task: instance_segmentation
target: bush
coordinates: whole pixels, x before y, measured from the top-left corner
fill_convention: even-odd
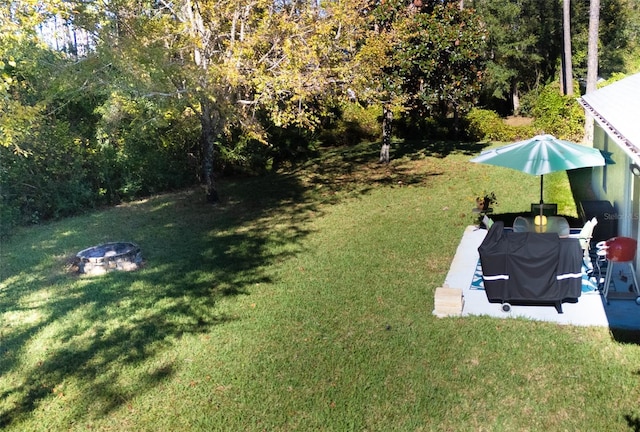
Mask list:
[[[469,139],[476,141],[489,140],[504,141],[504,138],[507,133],[507,127],[500,116],[496,112],[488,110],[474,108],[466,115],[466,123],[467,121],[466,132]]]
[[[0,238],[4,238],[9,236],[13,229],[19,224],[20,220],[20,215],[18,210],[14,208],[7,204],[2,196],[0,196]]]
[[[382,107],[376,104],[363,106],[358,103],[347,103],[340,106],[337,111],[336,116],[325,128],[322,132],[320,139],[324,144],[333,145],[344,145],[355,144],[363,140],[373,140],[380,136],[381,132],[381,123]]]
[[[552,134],[558,138],[577,141],[581,140],[584,134],[584,112],[576,100],[575,96],[568,96],[562,95],[559,86],[558,82],[553,82],[541,88],[539,92],[533,92],[529,94],[524,98],[523,103],[524,108],[535,118],[534,123],[535,129],[542,133]]]
[[[468,138],[475,141],[480,141],[484,140],[493,141],[514,141],[523,139],[535,135],[536,131],[534,127],[526,125],[518,126],[512,126],[505,123],[504,119],[499,116],[496,112],[482,109],[474,108],[469,112],[465,118],[466,126],[466,133]]]
[[[29,134],[16,144],[21,150],[0,146],[0,235],[8,235],[13,227],[20,224],[31,224],[81,213],[93,207],[191,185],[197,181],[197,172],[193,166],[192,147],[198,136],[193,119],[158,115],[146,106],[139,107],[135,117],[128,114],[140,106],[130,103],[128,112],[123,112],[118,121],[98,123],[99,127],[83,118],[73,119],[42,117],[34,120]]]
[[[102,116],[96,125],[96,137],[91,139],[96,150],[95,159],[98,168],[92,178],[93,190],[99,190],[106,204],[110,204],[164,191],[181,188],[197,182],[197,174],[192,168],[191,154],[198,152],[199,126],[197,119],[192,116],[186,116],[180,111],[154,104],[147,100],[135,100],[121,94],[114,93],[95,111]]]
[[[87,150],[82,140],[76,139],[70,131],[68,123],[56,120],[32,128],[28,141],[21,143],[22,153],[3,147],[0,154],[3,164],[3,174],[0,180],[2,213],[2,218],[17,223],[38,223],[43,220],[73,215],[95,204],[94,196],[86,178],[92,170],[87,164]]]
[[[394,121],[394,135],[407,139],[421,139],[442,140],[457,139],[455,126],[452,118],[423,117],[422,113],[409,111],[400,115],[397,121]]]

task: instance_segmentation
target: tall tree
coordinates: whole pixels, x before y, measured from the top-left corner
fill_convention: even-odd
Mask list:
[[[253,0],[237,3],[220,0],[194,0],[162,1],[142,5],[124,0],[108,4],[109,10],[103,15],[110,17],[110,26],[102,26],[101,56],[119,69],[121,80],[126,80],[137,94],[158,97],[170,96],[186,106],[200,118],[203,171],[207,199],[212,203],[218,200],[214,166],[217,154],[224,152],[232,145],[234,130],[244,130],[267,145],[260,118],[282,127],[293,125],[312,129],[318,125],[321,96],[334,91],[341,81],[341,69],[346,69],[343,53],[349,51],[357,26],[351,21],[356,9],[335,1],[322,8],[314,1],[273,2],[268,0]]]
[[[561,43],[561,34],[558,29],[561,21],[554,10],[558,1],[536,0],[523,0],[516,2],[506,2],[502,0],[473,0],[473,6],[484,23],[487,33],[487,67],[482,100],[488,105],[506,114],[519,114],[521,108],[520,101],[522,95],[535,89],[556,75]]]
[[[598,52],[599,30],[600,0],[590,0],[589,21],[588,44],[587,78],[586,85],[586,92],[589,93],[595,91],[597,86],[598,70]]]
[[[452,114],[455,120],[460,113],[468,111],[476,102],[484,71],[486,33],[472,10],[461,9],[454,3],[436,6],[430,13],[420,13],[398,25],[399,32],[401,36],[394,47],[394,61],[397,74],[402,78],[402,90],[407,95],[408,107],[412,110],[442,118]]]
[[[382,143],[379,162],[388,162],[393,118],[392,110],[394,106],[401,111],[444,117],[451,113],[456,117],[470,107],[477,97],[483,73],[486,32],[472,10],[461,8],[458,1],[412,1],[396,0],[373,4],[370,15],[372,23],[364,44],[356,57],[354,83],[365,97],[379,102],[383,108]]]
[[[588,54],[587,69],[586,94],[595,91],[597,86],[598,68],[598,48],[599,20],[600,0],[590,0],[589,26],[588,41]],[[594,120],[592,116],[587,113],[585,116],[585,134],[584,141],[587,143],[593,143],[594,127]]]
[[[563,44],[562,71],[561,75],[562,79],[562,85],[564,94],[569,96],[573,95],[573,70],[572,61],[571,38],[571,11],[570,0],[563,0]]]

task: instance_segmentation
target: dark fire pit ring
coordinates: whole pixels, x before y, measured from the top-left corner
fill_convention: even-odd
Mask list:
[[[142,254],[139,246],[134,243],[128,242],[110,242],[91,247],[83,250],[76,254],[78,273],[89,275],[100,275],[114,270],[125,271],[132,271],[138,269],[142,264]]]

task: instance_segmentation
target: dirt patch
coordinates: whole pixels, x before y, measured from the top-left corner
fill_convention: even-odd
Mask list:
[[[510,116],[505,119],[505,123],[508,125],[513,126],[528,126],[532,124],[534,120],[534,119],[530,117],[516,116]]]

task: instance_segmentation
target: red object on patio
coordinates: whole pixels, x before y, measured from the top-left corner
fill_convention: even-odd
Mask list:
[[[609,303],[608,298],[609,289],[613,276],[613,268],[614,264],[627,263],[634,283],[629,287],[629,291],[633,290],[637,294],[636,303],[640,304],[640,287],[638,284],[633,263],[636,254],[637,242],[635,239],[627,237],[613,237],[600,244],[599,249],[601,250],[600,254],[604,253],[608,262],[606,275],[602,293],[607,304]]]
[[[606,253],[606,259],[615,262],[626,262],[633,261],[636,252],[637,242],[635,239],[627,237],[615,237],[605,241]]]

